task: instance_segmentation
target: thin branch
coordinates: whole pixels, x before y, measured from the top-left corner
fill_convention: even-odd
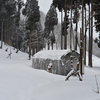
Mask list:
[[[92,14],[94,15],[90,17],[90,20],[96,15],[100,14],[100,12],[94,14]],[[87,28],[87,27],[89,23],[89,18],[88,21],[85,28]]]
[[[85,29],[89,29],[96,26],[96,25],[100,25],[100,23],[98,23],[92,26],[89,27],[91,28],[87,28]]]

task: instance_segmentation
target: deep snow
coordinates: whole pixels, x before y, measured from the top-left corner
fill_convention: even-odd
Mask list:
[[[7,52],[5,52],[5,50],[7,47],[8,46],[4,46],[3,49],[0,49],[0,100],[100,100],[100,94],[98,94],[91,89],[95,88],[96,90],[96,85],[95,76],[96,74],[97,78],[99,86],[100,86],[100,70],[95,69],[97,68],[92,68],[86,67],[85,70],[85,74],[83,77],[83,81],[79,81],[78,78],[79,77],[70,77],[69,81],[65,81],[66,76],[62,76],[49,73],[43,70],[38,70],[31,68],[32,62],[31,60],[28,60],[28,55],[19,51],[18,53],[15,53],[16,51],[12,49],[12,55],[11,59],[7,57],[9,53],[9,51]],[[93,65],[99,68],[100,64],[100,59],[94,56],[93,57]],[[8,47],[9,49],[11,48],[9,47]]]

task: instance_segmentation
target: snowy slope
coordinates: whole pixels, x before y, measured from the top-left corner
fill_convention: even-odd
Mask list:
[[[15,50],[12,50],[12,55],[11,59],[9,58],[7,58],[9,51],[8,52],[4,52],[7,47],[3,47],[3,49],[0,49],[0,100],[100,100],[100,94],[98,94],[91,89],[95,88],[96,90],[95,74],[97,77],[97,78],[99,86],[100,86],[100,70],[85,68],[85,75],[83,76],[83,80],[84,81],[80,82],[77,77],[72,77],[68,80],[70,81],[65,81],[65,76],[62,76],[48,73],[48,72],[42,70],[38,70],[31,68],[32,62],[32,61],[27,60],[28,56],[27,54],[20,52],[19,51],[17,55],[15,52]],[[100,64],[100,60],[97,58],[95,58],[96,62],[98,60]],[[10,47],[7,48],[11,49],[10,48]]]

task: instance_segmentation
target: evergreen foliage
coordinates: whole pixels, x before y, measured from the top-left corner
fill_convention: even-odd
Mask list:
[[[100,1],[96,0],[95,0],[93,5],[93,9],[95,13],[95,19],[96,21],[95,20],[96,30],[98,32],[100,32]]]
[[[98,37],[99,38],[95,38],[94,41],[100,49],[100,33]]]
[[[77,3],[74,5],[76,5],[74,9],[74,14],[73,19],[73,23],[77,23],[79,20],[80,14],[79,13],[79,9],[80,9]]]
[[[33,30],[35,27],[35,23],[39,21],[40,19],[40,14],[39,10],[38,1],[36,0],[28,0],[25,7],[26,7],[23,12],[24,15],[26,12],[27,19],[26,23],[27,23],[26,29]]]
[[[42,49],[44,45],[44,40],[42,36],[42,28],[40,20],[40,13],[39,9],[38,2],[37,0],[28,0],[25,6],[25,7],[22,12],[24,16],[25,14],[26,18],[26,30],[28,31],[27,34],[29,35],[26,35],[26,39],[28,40],[27,43],[28,41],[29,51],[29,58],[31,54],[31,50],[33,50],[33,54],[31,55],[34,55],[34,52],[36,48],[36,52]]]
[[[15,22],[17,27],[19,27],[20,16],[20,12],[22,7],[24,4],[22,0],[18,0],[17,2],[16,0],[17,9],[18,7],[15,17]]]
[[[65,28],[65,23],[66,23],[66,31],[69,27],[69,18],[68,20],[69,15],[67,15],[66,18],[66,22],[63,22],[62,23],[62,35],[66,35],[64,34]],[[68,35],[68,32],[67,33]]]
[[[54,26],[58,24],[58,21],[56,9],[52,4],[46,16],[45,23],[44,36],[45,38],[50,39],[53,44],[55,41],[55,37],[53,32],[54,30]],[[52,32],[52,33],[51,34],[51,32]]]

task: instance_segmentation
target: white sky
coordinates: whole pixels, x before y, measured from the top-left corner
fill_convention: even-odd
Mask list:
[[[39,2],[40,10],[44,12],[46,14],[48,11],[53,0],[36,0]],[[27,0],[24,0],[25,3]]]
[[[49,9],[51,4],[52,4],[52,0],[38,0],[39,2],[40,10],[44,12],[45,13],[47,13]]]

